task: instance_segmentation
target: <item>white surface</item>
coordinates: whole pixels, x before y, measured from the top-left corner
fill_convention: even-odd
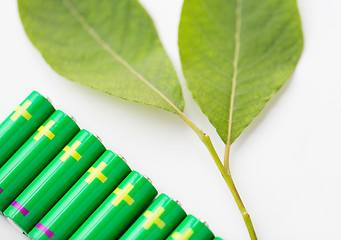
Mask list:
[[[259,239],[275,240],[300,239],[341,239],[340,226],[341,204],[341,155],[339,150],[341,131],[341,74],[340,70],[341,42],[341,2],[337,0],[298,0],[305,37],[305,45],[303,55],[293,76],[278,94],[273,98],[262,112],[232,146],[231,167],[235,182],[254,223]],[[0,122],[4,119],[20,101],[34,89],[50,97],[56,107],[75,116],[80,126],[98,134],[108,148],[124,155],[132,168],[150,177],[158,190],[180,200],[187,212],[207,221],[216,235],[233,240],[248,239],[248,234],[241,217],[231,195],[206,149],[190,128],[185,125],[177,116],[150,106],[125,101],[67,80],[56,74],[45,62],[39,53],[28,40],[20,22],[15,1],[0,1]],[[193,101],[182,77],[177,46],[177,30],[182,2],[181,0],[143,0],[142,2],[154,19],[164,45],[175,65],[180,77],[186,101],[186,114],[212,137],[219,153],[223,152],[224,146],[207,120]],[[0,239],[27,239],[16,231],[4,218],[0,216]]]

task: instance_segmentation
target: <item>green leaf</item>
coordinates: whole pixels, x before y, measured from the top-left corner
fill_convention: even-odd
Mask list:
[[[216,129],[223,141],[229,145],[238,137],[263,108],[265,104],[281,87],[293,72],[301,54],[303,46],[303,39],[299,14],[295,0],[184,0],[179,30],[179,43],[180,55],[184,74],[194,98]]]
[[[110,94],[126,99],[156,106],[175,113],[174,106],[182,111],[184,107],[184,102],[180,85],[177,76],[171,63],[161,44],[152,21],[143,7],[135,0],[57,0],[50,1],[42,0],[18,0],[20,16],[26,32],[31,41],[42,54],[45,59],[57,73],[71,80],[103,91]]]

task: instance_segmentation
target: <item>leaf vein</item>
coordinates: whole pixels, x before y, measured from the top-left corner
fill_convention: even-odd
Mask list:
[[[235,40],[235,48],[233,64],[233,73],[231,91],[229,115],[228,129],[226,146],[225,150],[224,163],[226,169],[229,170],[229,157],[231,141],[231,134],[232,128],[233,112],[234,104],[237,78],[238,74],[238,66],[240,49],[240,45],[241,23],[241,0],[236,0],[236,19]]]

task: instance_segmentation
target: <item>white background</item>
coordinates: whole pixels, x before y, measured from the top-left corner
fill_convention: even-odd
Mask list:
[[[237,187],[252,218],[259,239],[273,240],[278,239],[341,239],[340,227],[341,203],[341,156],[340,152],[341,120],[341,0],[299,0],[298,3],[302,18],[305,42],[304,51],[294,75],[232,146],[231,169]],[[0,122],[32,91],[36,90],[50,97],[56,107],[74,116],[78,121],[79,126],[98,134],[108,148],[125,156],[132,168],[150,177],[159,191],[179,199],[187,212],[207,221],[216,235],[231,240],[248,239],[248,233],[232,197],[208,152],[192,130],[175,115],[153,107],[126,101],[69,81],[56,74],[45,62],[38,51],[34,48],[24,33],[18,14],[16,1],[5,0],[0,2]],[[186,103],[185,113],[211,136],[221,156],[225,148],[214,129],[193,101],[182,76],[177,45],[177,32],[182,0],[142,0],[143,4],[154,19],[162,41],[175,66],[182,84]],[[27,239],[0,216],[0,239]]]

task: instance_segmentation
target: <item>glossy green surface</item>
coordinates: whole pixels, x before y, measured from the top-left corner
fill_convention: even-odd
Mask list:
[[[42,125],[6,163],[0,169],[0,188],[3,190],[0,194],[0,211],[3,212],[27,186],[46,166],[69,141],[76,135],[79,130],[78,126],[71,118],[61,111],[57,110]]]
[[[11,157],[34,132],[54,111],[54,109],[50,102],[36,91],[33,91],[0,125],[0,167]]]
[[[176,228],[169,236],[166,240],[193,240],[191,239],[200,240],[212,240],[214,237],[213,233],[210,230],[206,225],[193,216],[192,215],[188,215]]]
[[[38,223],[45,226],[51,233],[53,240],[64,239],[68,239],[78,228],[108,196],[129,173],[130,169],[126,163],[117,155],[112,152],[107,150],[95,163],[58,202]],[[30,231],[29,236],[36,240],[52,239],[51,237],[49,237],[36,226]]]
[[[179,204],[164,194],[161,194],[148,208],[134,223],[124,234],[120,239],[123,240],[139,239],[142,240],[148,239],[149,240],[162,240],[166,238],[186,216],[186,214]]]
[[[86,130],[81,130],[67,145],[34,180],[15,200],[15,201],[19,203],[29,212],[26,216],[14,206],[10,205],[6,210],[4,214],[12,219],[16,224],[22,228],[25,233],[28,233],[38,222],[53,206],[72,186],[82,175],[98,158],[105,150],[105,148],[101,142],[96,137]]]
[[[223,239],[219,237],[215,237],[214,240],[223,240]]]
[[[117,239],[142,212],[154,198],[157,194],[157,191],[149,181],[139,173],[134,171],[129,174],[101,205],[73,235],[70,239],[73,240],[94,240],[113,239]]]

